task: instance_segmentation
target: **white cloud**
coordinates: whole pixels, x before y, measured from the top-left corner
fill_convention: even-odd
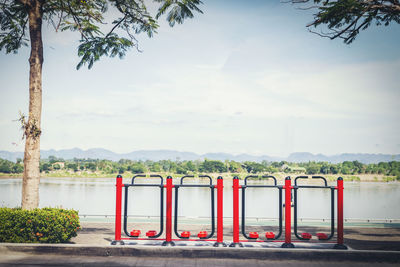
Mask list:
[[[392,62],[373,62],[366,64],[349,64],[331,67],[327,66],[317,69],[312,67],[305,70],[289,72],[282,70],[277,70],[274,73],[266,72],[258,81],[262,88],[275,94],[279,94],[282,99],[286,98],[290,99],[295,96],[305,103],[309,105],[305,110],[301,109],[301,102],[296,104],[300,109],[296,111],[300,115],[306,117],[333,117],[342,118],[350,115],[361,114],[368,115],[372,114],[387,115],[400,115],[395,112],[400,93],[398,89],[400,82],[399,76],[395,74],[395,70],[400,68],[400,61]],[[291,106],[292,109],[296,107]]]
[[[47,34],[47,44],[56,48],[45,50],[45,61],[43,81],[43,130],[42,148],[102,147],[121,152],[128,152],[135,149],[160,149],[165,148],[201,152],[220,152],[283,155],[296,151],[306,151],[327,153],[354,152],[399,152],[400,118],[397,103],[400,95],[398,70],[400,66],[398,50],[390,50],[386,53],[395,53],[390,62],[381,50],[381,46],[372,42],[358,42],[349,47],[311,35],[305,30],[301,21],[289,16],[285,9],[265,8],[261,10],[243,11],[230,6],[223,10],[211,8],[208,2],[203,16],[171,29],[163,22],[158,34],[150,40],[146,37],[141,38],[140,45],[145,53],[130,52],[124,60],[103,59],[90,70],[75,71],[74,67],[79,60],[76,55],[76,43],[71,43],[70,34]],[[12,141],[19,139],[18,127],[11,122],[20,107],[27,107],[27,55],[22,59],[18,54],[18,64],[7,64],[2,60],[0,105],[2,131],[0,149],[10,149]],[[22,76],[19,64],[24,64],[26,73]]]

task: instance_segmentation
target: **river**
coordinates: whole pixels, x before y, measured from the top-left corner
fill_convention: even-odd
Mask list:
[[[55,207],[72,208],[78,210],[81,215],[113,215],[115,211],[115,178],[42,178],[40,185],[40,207]],[[344,193],[344,217],[348,219],[363,219],[367,220],[382,219],[400,219],[400,183],[356,182],[346,182]],[[278,190],[274,188],[270,189],[248,188],[246,192],[246,213],[247,217],[264,218],[278,218]],[[325,189],[299,189],[299,218],[312,219],[327,219],[330,215],[330,191]],[[179,188],[179,214],[186,217],[210,217],[210,188]],[[160,203],[159,194],[159,188],[134,187],[129,190],[129,215],[158,216]],[[0,179],[0,206],[7,207],[15,207],[20,205],[21,197],[22,179]],[[232,217],[232,180],[226,180],[224,190],[224,216]],[[263,184],[265,181],[253,181],[253,183]],[[129,183],[129,179],[124,179],[125,183]],[[336,185],[332,181],[329,185]],[[174,180],[175,184],[179,180]]]

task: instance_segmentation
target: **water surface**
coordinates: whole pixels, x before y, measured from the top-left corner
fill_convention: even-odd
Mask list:
[[[115,178],[42,178],[40,186],[40,207],[55,207],[72,208],[78,210],[81,215],[113,215],[115,211]],[[351,219],[400,219],[400,183],[350,182],[345,184],[344,199],[344,217]],[[246,216],[260,218],[278,218],[278,189],[247,188],[246,193]],[[299,203],[299,218],[318,219],[330,217],[330,190],[322,189],[299,189],[298,199]],[[210,188],[179,188],[179,215],[190,217],[210,217]],[[160,188],[130,187],[128,215],[153,216],[159,216],[160,199]],[[13,207],[20,206],[22,179],[0,179],[0,206]],[[232,184],[231,180],[226,180],[224,190],[224,216],[232,217]],[[158,183],[158,180],[151,180],[147,178],[146,182]],[[264,181],[252,181],[252,183],[264,184]],[[124,183],[129,183],[130,179],[124,179]],[[178,179],[173,181],[178,184]]]

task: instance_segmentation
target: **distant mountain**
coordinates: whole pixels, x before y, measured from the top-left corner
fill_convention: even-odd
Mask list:
[[[135,160],[151,160],[155,161],[171,159],[169,160],[195,160],[200,158],[201,157],[197,154],[190,152],[182,152],[171,150],[139,150],[141,151],[136,151],[126,154],[120,154],[120,158]]]
[[[305,152],[298,152],[290,154],[287,158],[286,161],[291,162],[299,162],[318,161],[330,161],[328,156],[326,156],[322,154],[317,154],[315,155],[311,153]]]
[[[400,161],[400,154],[395,155],[383,154],[377,154],[347,153],[336,155],[328,156],[321,154],[314,154],[306,152],[298,152],[290,154],[287,158],[279,157],[273,157],[265,155],[257,156],[246,154],[242,154],[234,155],[226,153],[209,153],[201,155],[190,152],[183,152],[172,150],[145,150],[135,151],[128,153],[120,154],[101,148],[96,148],[85,150],[77,148],[72,149],[54,150],[41,150],[41,158],[47,158],[50,156],[66,159],[80,158],[103,159],[117,161],[121,159],[140,160],[151,160],[155,161],[164,160],[201,160],[205,159],[216,160],[233,160],[241,162],[248,161],[260,162],[264,160],[269,161],[307,162],[310,161],[324,161],[333,163],[337,163],[345,161],[353,161],[357,160],[363,163],[373,163],[393,161],[393,160]],[[23,152],[18,152],[0,151],[0,158],[14,161],[18,158],[23,158]]]
[[[285,158],[276,157],[272,157],[264,155],[260,156],[256,156],[247,154],[243,154],[235,155],[224,153],[208,153],[203,155],[200,157],[212,160],[218,160],[222,161],[227,160],[232,160],[240,162],[249,161],[257,162],[266,161],[278,161],[285,160]]]
[[[383,154],[374,154],[352,153],[347,153],[336,155],[331,156],[327,156],[322,154],[317,154],[315,155],[311,153],[305,152],[297,152],[289,155],[286,161],[293,162],[297,162],[320,161],[324,161],[334,163],[339,163],[345,161],[354,161],[356,160],[360,162],[368,164],[372,163],[387,162],[395,160],[396,161],[400,161],[400,154],[395,155]]]
[[[1,159],[5,159],[10,161],[14,161],[15,162],[17,158],[21,158],[22,159],[24,155],[24,153],[22,152],[12,152],[4,151],[0,151],[0,157]]]

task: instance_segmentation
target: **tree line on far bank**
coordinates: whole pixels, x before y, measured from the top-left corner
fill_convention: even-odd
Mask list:
[[[137,174],[150,172],[157,173],[162,172],[180,174],[211,173],[247,173],[251,174],[284,172],[285,173],[305,173],[310,175],[317,174],[341,174],[345,175],[368,174],[378,174],[382,175],[395,176],[400,180],[400,161],[382,162],[375,164],[364,164],[358,161],[345,161],[341,163],[317,162],[295,163],[283,161],[277,162],[270,162],[266,161],[258,162],[244,161],[246,162],[210,160],[180,161],[165,160],[155,161],[138,161],[123,159],[116,161],[93,159],[81,159],[75,158],[71,160],[66,160],[52,156],[47,159],[40,160],[40,172],[48,172],[62,170],[73,172],[80,172],[84,171],[93,172],[102,172],[106,174],[114,174],[128,172]],[[15,163],[4,159],[0,159],[0,173],[23,173],[23,167],[22,160],[18,158]]]

